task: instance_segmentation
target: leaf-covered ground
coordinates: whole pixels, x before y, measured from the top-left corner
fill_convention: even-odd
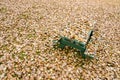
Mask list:
[[[120,78],[120,0],[0,0],[0,80],[119,80]],[[87,47],[86,53],[92,54],[96,55],[94,60],[87,59],[85,60],[80,57],[75,50],[66,48],[63,50],[53,48],[53,40],[59,39],[59,36],[65,36],[76,39],[80,41],[86,41],[88,33],[90,29],[94,29],[94,34],[90,43]]]

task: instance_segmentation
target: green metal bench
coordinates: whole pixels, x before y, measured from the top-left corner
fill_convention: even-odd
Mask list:
[[[85,60],[85,58],[89,58],[93,59],[94,57],[91,55],[89,55],[85,54],[87,44],[88,44],[90,40],[92,35],[93,35],[93,31],[92,29],[89,33],[89,35],[86,43],[81,42],[74,39],[70,39],[66,37],[62,37],[57,41],[58,45],[58,48],[64,49],[65,46],[67,46],[77,49]]]

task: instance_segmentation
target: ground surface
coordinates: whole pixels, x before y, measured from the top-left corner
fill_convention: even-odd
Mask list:
[[[120,0],[0,0],[0,80],[120,80]],[[60,35],[65,36],[79,40],[85,41],[87,36],[88,31],[94,27],[94,36],[92,37],[92,41],[88,46],[88,52],[95,55],[97,59],[91,60],[84,60],[75,53],[78,53],[71,49],[67,49],[62,50],[58,49],[54,49],[52,45],[52,41],[59,38]]]

